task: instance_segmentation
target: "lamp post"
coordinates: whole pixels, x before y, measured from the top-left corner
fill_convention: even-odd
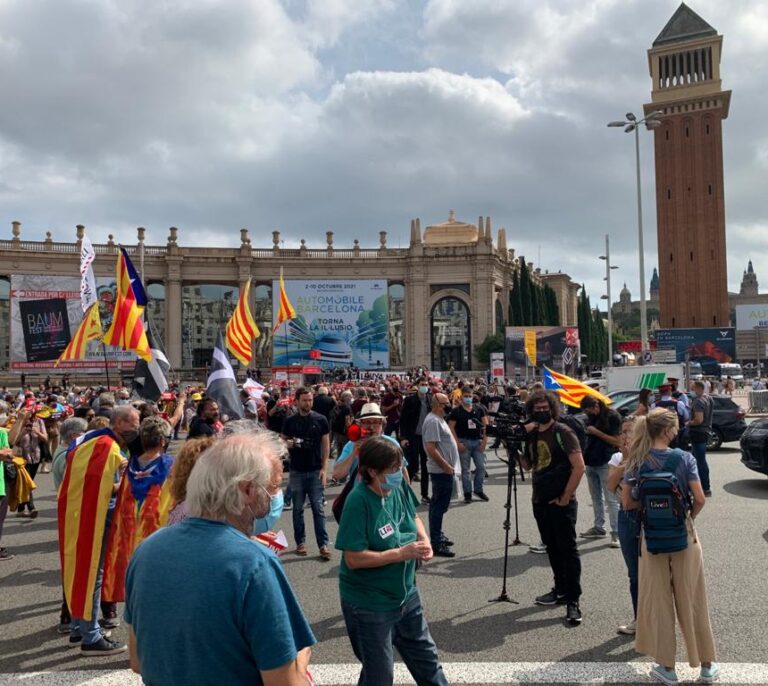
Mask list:
[[[613,366],[613,333],[612,310],[611,285],[611,271],[619,268],[611,264],[610,259],[609,237],[606,233],[605,240],[605,254],[598,257],[606,262],[606,275],[603,280],[606,281],[606,294],[601,296],[601,299],[607,300],[608,328],[608,351],[609,355],[608,364],[609,368]]]
[[[643,352],[648,349],[647,310],[644,269],[644,256],[641,187],[639,140],[639,128],[643,123],[648,131],[662,125],[658,118],[663,115],[662,111],[657,110],[650,113],[640,120],[632,113],[626,113],[624,121],[613,121],[608,123],[607,127],[623,127],[625,133],[635,132],[636,172],[637,199],[639,264],[640,276],[640,306],[641,328],[641,347]]]

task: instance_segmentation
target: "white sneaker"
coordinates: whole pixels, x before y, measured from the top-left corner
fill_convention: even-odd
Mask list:
[[[617,634],[628,635],[636,635],[636,620],[632,620],[629,624],[621,625],[617,628]]]
[[[613,548],[617,548],[617,549],[621,547],[620,542],[618,536],[619,535],[615,533],[611,533],[611,540],[610,547]]]
[[[539,554],[547,554],[547,547],[542,542],[538,542],[540,543],[529,545],[529,552]]]

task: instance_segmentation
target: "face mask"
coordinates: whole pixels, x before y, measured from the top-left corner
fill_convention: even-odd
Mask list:
[[[385,474],[385,482],[381,484],[381,488],[386,491],[391,491],[400,488],[402,484],[403,478],[402,470],[398,470],[397,472]]]
[[[471,397],[463,397],[462,400],[463,403],[467,405],[472,405],[473,403],[473,398]]]
[[[139,435],[138,430],[130,430],[119,433],[121,437],[126,444],[129,444],[136,440]]]
[[[551,421],[552,417],[550,410],[542,410],[538,411],[534,411],[532,414],[532,418],[536,423],[541,424],[545,424]]]
[[[254,535],[260,534],[272,529],[281,516],[284,506],[284,499],[283,492],[281,489],[275,496],[270,495],[270,508],[268,513],[262,518],[255,518],[253,525],[253,531]]]
[[[419,386],[418,390],[420,394],[424,395],[428,393],[429,389],[429,387],[427,386]]]

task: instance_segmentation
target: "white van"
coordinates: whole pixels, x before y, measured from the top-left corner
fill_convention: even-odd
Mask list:
[[[721,380],[729,377],[736,382],[743,382],[744,377],[741,365],[736,363],[720,363],[718,364]]]

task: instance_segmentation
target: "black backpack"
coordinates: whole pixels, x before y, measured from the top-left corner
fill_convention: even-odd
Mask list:
[[[588,435],[586,431],[586,427],[584,421],[580,417],[584,415],[561,414],[557,421],[569,427],[575,434],[583,455],[585,451],[587,443]]]
[[[689,509],[689,504],[683,494],[675,471],[683,456],[682,450],[673,449],[659,470],[646,465],[641,468],[638,475],[638,493],[640,504],[640,518],[644,533],[647,550],[653,554],[673,553],[685,550],[688,545],[688,534],[686,520]]]

